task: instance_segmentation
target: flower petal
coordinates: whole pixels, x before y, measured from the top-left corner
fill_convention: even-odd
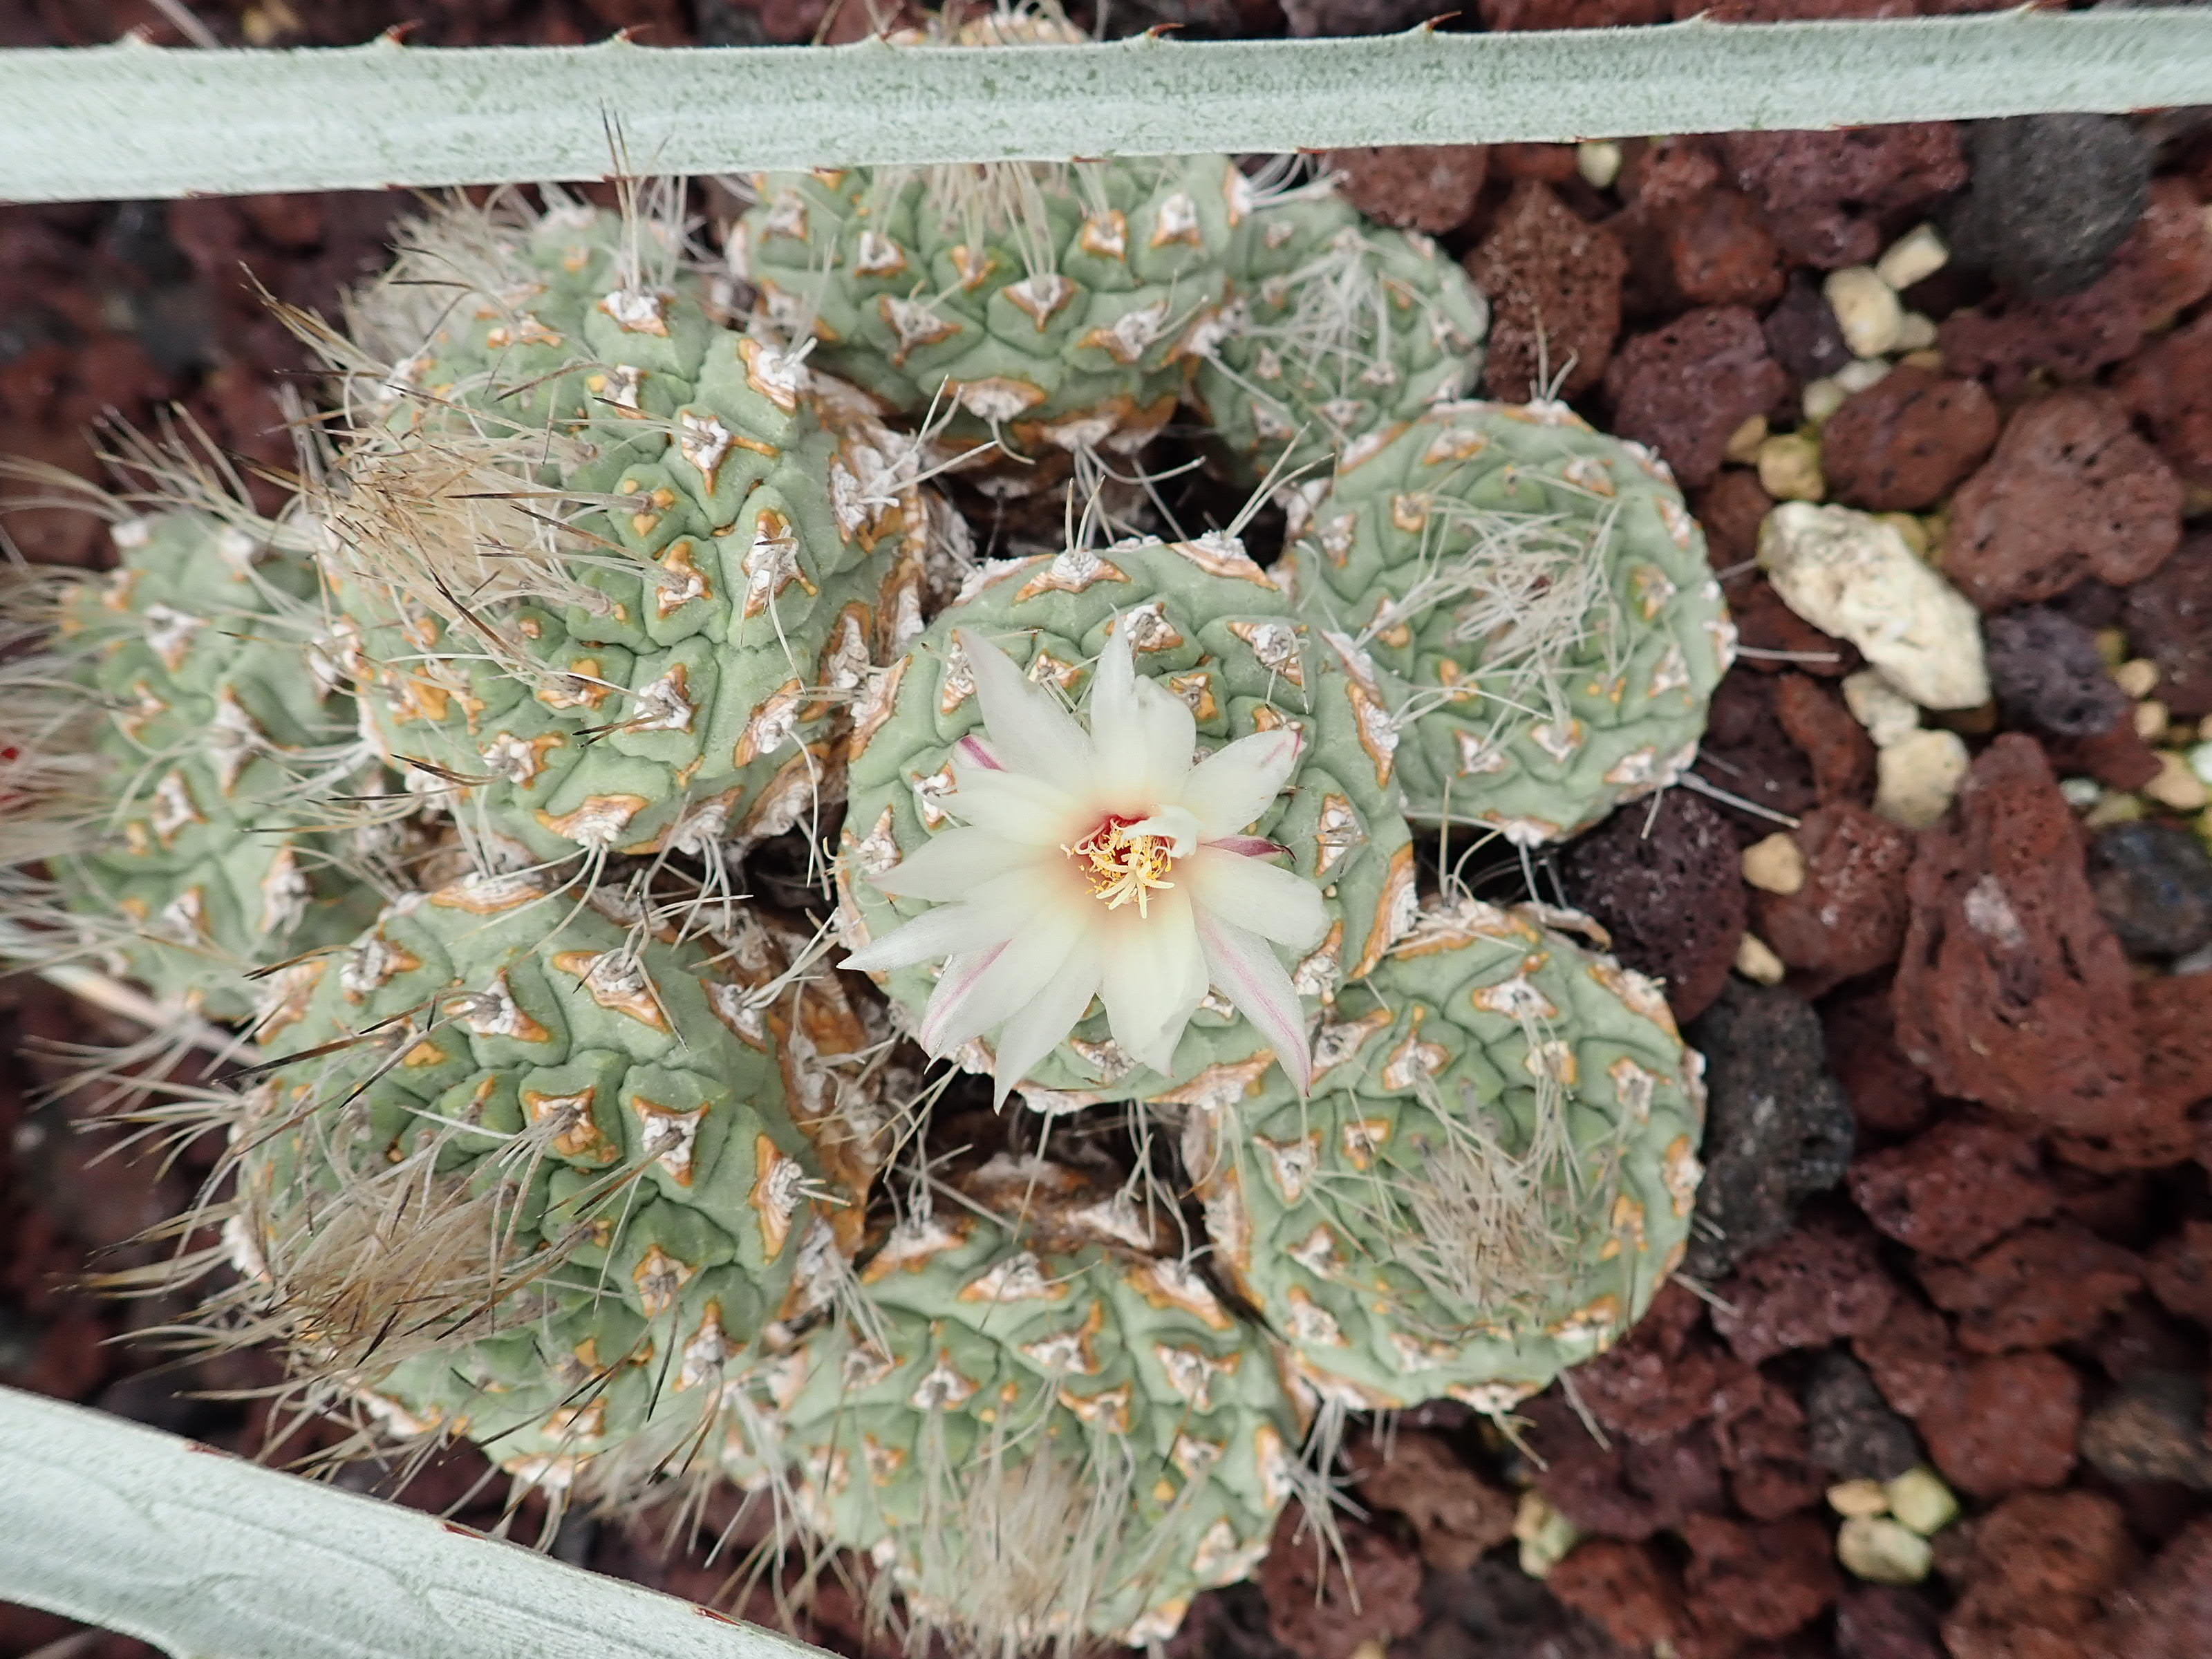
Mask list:
[[[1263,938],[1194,906],[1194,921],[1212,981],[1267,1040],[1303,1097],[1311,1088],[1311,1059],[1303,1011],[1286,970]]]
[[[1196,851],[1202,838],[1202,830],[1194,814],[1181,805],[1169,805],[1158,808],[1152,815],[1126,826],[1130,836],[1152,836],[1169,842],[1170,856],[1179,860]]]
[[[1097,757],[1096,786],[1100,793],[1115,798],[1150,796],[1154,787],[1151,760],[1145,744],[1136,692],[1133,642],[1127,628],[1119,628],[1109,637],[1097,661],[1085,708]]]
[[[961,629],[954,635],[969,664],[977,689],[992,753],[1004,768],[1050,781],[1066,790],[1086,787],[1096,764],[1091,740],[1076,720],[1048,691],[1030,681],[1006,653],[973,629]]]
[[[1066,1036],[1088,1008],[1100,984],[1101,963],[1095,938],[1078,942],[1057,972],[1001,1028],[994,1044],[994,1106],[1002,1106],[1009,1091]]]
[[[1192,902],[1236,926],[1299,951],[1312,948],[1328,931],[1329,919],[1317,884],[1297,872],[1207,846],[1176,862],[1175,874],[1188,883]]]
[[[1013,843],[981,829],[957,827],[939,833],[887,871],[867,878],[882,892],[896,896],[946,902],[963,900],[981,884],[1039,860],[1038,849]]]
[[[1034,893],[993,891],[981,889],[973,902],[936,906],[847,957],[840,966],[864,972],[886,971],[961,953],[1006,940],[1022,929],[1032,914]]]
[[[1010,1019],[1055,975],[1092,926],[1091,918],[1077,911],[1047,909],[1030,918],[995,957],[976,973],[956,977],[949,967],[925,1011],[918,1035],[926,1050],[939,1056]]]
[[[1166,1073],[1172,1054],[1171,1042],[1163,1053],[1160,1040],[1171,1026],[1176,1036],[1206,992],[1206,971],[1187,895],[1172,890],[1154,898],[1149,916],[1111,927],[1102,937],[1103,960],[1101,988],[1114,1040],[1126,1053]]]
[[[1139,678],[1133,689],[1136,708],[1135,722],[1148,763],[1147,788],[1150,793],[1171,797],[1190,769],[1196,740],[1195,718],[1189,706],[1156,679]]]
[[[1199,817],[1209,839],[1243,832],[1262,816],[1287,782],[1296,764],[1302,741],[1295,731],[1284,727],[1242,738],[1209,756],[1189,773],[1180,791],[1180,801]]]
[[[941,805],[954,817],[1008,842],[1028,847],[1056,848],[1088,828],[1087,815],[1063,788],[1038,777],[1015,770],[994,771],[963,766],[955,761],[956,788],[941,798]]]

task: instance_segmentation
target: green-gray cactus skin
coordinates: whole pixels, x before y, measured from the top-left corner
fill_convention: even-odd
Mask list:
[[[1303,1424],[1266,1335],[1235,1315],[1184,1264],[1144,1255],[1105,1226],[1062,1225],[1048,1239],[957,1209],[894,1229],[861,1273],[874,1331],[825,1325],[799,1350],[806,1362],[780,1382],[781,1409],[760,1419],[790,1468],[799,1516],[818,1536],[869,1558],[905,1592],[911,1615],[980,1651],[1014,1650],[1095,1635],[1140,1644],[1171,1635],[1196,1592],[1246,1577],[1266,1552],[1278,1516],[1297,1490]],[[738,1473],[750,1475],[761,1454],[747,1443]]]
[[[1370,664],[1302,627],[1268,574],[1225,537],[1185,543],[1135,542],[986,566],[901,661],[879,676],[858,708],[839,876],[847,941],[856,947],[924,908],[918,901],[890,900],[870,882],[945,824],[952,750],[982,723],[970,673],[952,642],[954,629],[972,627],[1076,701],[1114,628],[1133,627],[1138,672],[1166,685],[1194,709],[1200,743],[1210,750],[1253,732],[1296,725],[1305,744],[1286,792],[1253,832],[1290,850],[1290,867],[1321,885],[1332,922],[1327,938],[1292,969],[1292,981],[1313,1011],[1345,981],[1367,972],[1413,916],[1414,867],[1410,833],[1395,809],[1390,733]],[[1239,1098],[1275,1065],[1268,1042],[1218,996],[1210,996],[1182,1039],[1172,1078],[1132,1061],[1111,1042],[1104,1013],[1095,1010],[1029,1079],[1025,1097],[1036,1109],[1059,1110],[1110,1099],[1221,1103]],[[893,1000],[918,1018],[934,985],[930,967],[892,970],[881,982]],[[960,1051],[961,1064],[988,1071],[990,1052],[980,1041]]]
[[[1562,839],[1595,822],[1620,803],[1670,784],[1693,759],[1712,691],[1734,656],[1735,635],[1698,530],[1664,465],[1639,446],[1597,433],[1564,404],[1445,404],[1353,445],[1332,479],[1312,483],[1293,514],[1292,580],[1301,611],[1316,624],[1352,634],[1376,659],[1401,734],[1398,773],[1410,817],[1491,826],[1521,846]]]
[[[1228,258],[1254,212],[1251,187],[1230,157],[1211,155],[1089,162],[763,175],[753,181],[760,203],[736,227],[729,248],[732,268],[752,284],[772,325],[817,342],[817,361],[914,418],[941,402],[952,418],[945,437],[962,446],[996,440],[1024,454],[1097,448],[1130,453],[1158,431],[1179,404],[1196,348],[1211,332],[1226,289]]]
[[[1346,988],[1316,1041],[1315,1093],[1304,1103],[1279,1086],[1231,1111],[1188,1115],[1183,1154],[1205,1207],[1214,1263],[1290,1346],[1297,1370],[1323,1395],[1356,1409],[1395,1408],[1446,1396],[1498,1414],[1603,1349],[1632,1324],[1683,1255],[1700,1168],[1695,1155],[1703,1125],[1702,1058],[1683,1046],[1656,987],[1542,925],[1547,913],[1509,911],[1471,900],[1424,908],[1419,925],[1365,981]]]
[[[1310,186],[1259,207],[1242,231],[1231,270],[1231,298],[1206,336],[1190,397],[1237,477],[1253,483],[1279,467],[1292,476],[1324,478],[1349,446],[1367,434],[1462,395],[1479,380],[1489,318],[1486,301],[1455,262],[1425,235],[1373,226],[1332,191]]]
[[[509,442],[515,490],[582,503],[557,580],[572,603],[515,599],[438,613],[375,577],[370,518],[339,501],[337,532],[363,544],[338,597],[359,628],[368,725],[393,763],[526,861],[592,852],[702,852],[782,832],[837,795],[843,706],[866,670],[918,629],[931,507],[906,467],[912,446],[866,419],[774,344],[713,325],[690,285],[610,287],[621,275],[604,224],[550,216],[510,255],[511,276],[529,276],[477,305],[453,304],[409,368],[420,395],[402,400],[356,468],[390,465],[394,445],[434,459],[458,434]],[[487,624],[507,652],[485,649]]]
[[[374,768],[355,740],[352,700],[335,687],[316,643],[324,617],[314,566],[297,550],[208,514],[180,508],[117,524],[112,532],[121,564],[105,581],[82,581],[62,602],[57,642],[72,659],[76,681],[98,708],[90,741],[101,763],[97,821],[88,824],[84,847],[47,861],[67,901],[102,938],[112,933],[128,972],[162,997],[227,1019],[252,1012],[259,994],[247,975],[257,967],[350,938],[374,914],[379,896],[356,863],[360,849],[353,830],[332,826],[331,798],[366,791]]]
[[[271,1065],[237,1134],[239,1207],[228,1237],[250,1276],[272,1286],[308,1370],[338,1364],[394,1429],[475,1436],[501,1466],[529,1480],[564,1486],[642,1431],[656,1413],[697,1419],[722,1379],[757,1360],[782,1322],[809,1311],[839,1257],[832,1213],[842,1195],[793,1113],[775,1018],[756,986],[709,962],[712,943],[684,942],[601,894],[585,902],[526,876],[476,876],[396,902],[349,948],[288,969],[259,1038]],[[387,1331],[347,1327],[349,1298],[394,1285],[346,1287],[349,1231],[366,1216],[398,1232],[358,1268],[374,1279],[378,1255],[422,1255],[405,1320]]]

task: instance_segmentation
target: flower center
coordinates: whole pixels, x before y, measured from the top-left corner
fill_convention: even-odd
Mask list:
[[[1128,827],[1139,820],[1109,814],[1086,837],[1060,849],[1075,861],[1089,884],[1092,895],[1113,910],[1133,902],[1142,916],[1148,916],[1149,899],[1154,891],[1173,888],[1175,884],[1164,878],[1174,866],[1169,839],[1148,834],[1131,834]]]

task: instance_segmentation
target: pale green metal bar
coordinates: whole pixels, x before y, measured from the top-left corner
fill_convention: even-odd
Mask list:
[[[808,166],[1619,137],[1692,131],[1819,127],[2061,111],[2118,111],[2212,102],[2212,10],[2112,8],[1897,21],[1738,26],[1694,21],[1644,29],[1188,43],[1148,36],[1075,48],[896,48],[875,40],[839,48],[653,49],[617,41],[581,48],[428,49],[391,45],[283,52],[164,50],[131,41],[94,49],[0,51],[0,200],[64,200],[601,178],[614,170],[607,127],[618,128],[631,170],[700,173]]]
[[[0,1388],[0,1597],[137,1636],[183,1659],[823,1659],[818,1650],[620,1580],[600,1577],[409,1510],[280,1473],[114,1417]]]

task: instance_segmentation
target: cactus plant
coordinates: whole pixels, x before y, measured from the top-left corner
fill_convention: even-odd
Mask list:
[[[374,356],[400,362],[359,398],[356,437],[328,495],[368,723],[386,753],[509,862],[665,849],[702,854],[780,832],[837,793],[842,710],[867,664],[916,629],[932,510],[915,481],[914,449],[770,343],[714,325],[678,268],[661,220],[564,207],[536,218],[453,210],[429,225],[356,319]]]
[[[1397,773],[1412,817],[1488,825],[1522,846],[1562,838],[1595,822],[1620,802],[1670,784],[1692,759],[1711,692],[1733,657],[1735,636],[1698,529],[1663,464],[1638,446],[1599,434],[1561,404],[1443,405],[1356,444],[1332,478],[1304,485],[1293,513],[1295,587],[1302,611],[1319,624],[1346,629],[1376,659],[1400,737]]]
[[[1545,912],[1516,913],[1468,899],[1431,905],[1371,976],[1346,989],[1317,1039],[1315,1093],[1304,1102],[1278,1085],[1234,1109],[1187,1115],[1183,1155],[1205,1206],[1215,1263],[1289,1344],[1297,1370],[1324,1395],[1357,1409],[1398,1407],[1445,1395],[1499,1413],[1625,1333],[1682,1257],[1700,1169],[1694,1153],[1703,1119],[1702,1060],[1682,1045],[1656,987],[1542,925]]]
[[[1488,322],[1487,301],[1455,263],[1425,236],[1370,225],[1323,180],[1297,190],[1277,192],[1256,210],[1236,246],[1230,302],[1207,337],[1194,375],[1192,399],[1239,477],[1254,483],[1279,467],[1323,479],[1346,448],[1368,434],[1418,416],[1426,407],[1462,397],[1479,380]]]
[[[282,1333],[309,1382],[349,1389],[392,1430],[472,1435],[509,1471],[540,1485],[619,1489],[713,1419],[720,1384],[775,1348],[786,1325],[835,1297],[882,1152],[882,1123],[849,1066],[873,1034],[836,999],[798,1002],[781,944],[747,918],[726,929],[715,960],[677,926],[727,915],[727,903],[665,907],[606,890],[576,902],[524,875],[475,876],[395,902],[348,950],[294,964],[260,1032],[269,1059],[232,1120],[237,1188],[225,1234],[245,1280],[215,1302],[214,1318]]]
[[[1147,776],[1125,806],[1106,804],[1118,832],[1141,837],[1164,792],[1180,790],[1193,738],[1209,745],[1294,729],[1297,749],[1268,763],[1287,793],[1251,800],[1252,822],[1208,828],[1235,859],[1287,850],[1291,872],[1321,891],[1310,939],[1280,990],[1314,1007],[1341,981],[1368,971],[1412,914],[1413,872],[1409,833],[1394,808],[1390,738],[1370,666],[1358,651],[1316,637],[1296,621],[1284,596],[1232,540],[1214,537],[1191,543],[1133,542],[988,566],[901,661],[880,675],[860,708],[839,876],[848,939],[933,1042],[958,1043],[963,1064],[996,1071],[1000,1091],[1026,1079],[1031,1104],[1055,1109],[1103,1099],[1210,1100],[1240,1096],[1280,1054],[1300,1078],[1304,1053],[1304,1022],[1245,988],[1247,975],[1284,977],[1272,954],[1237,971],[1208,945],[1203,964],[1174,954],[1136,922],[1100,949],[1138,989],[1104,981],[1105,1010],[1085,1015],[1091,992],[1073,984],[1051,1025],[1071,1035],[1048,1054],[1043,1027],[1000,1041],[1019,1050],[1000,1064],[975,1029],[948,1035],[931,967],[948,957],[956,979],[982,969],[977,940],[951,937],[964,923],[943,906],[930,924],[947,929],[945,947],[866,946],[928,899],[955,896],[936,874],[955,853],[933,853],[909,878],[891,872],[968,812],[957,793],[1015,737],[1004,763],[1039,775],[1021,799],[1050,802],[1061,785],[1085,801],[1111,781],[1091,746],[1157,741],[1164,782]],[[1133,896],[1079,881],[1083,824],[1016,825],[996,815],[980,820],[1042,858],[1036,910],[1025,924],[1025,951],[1066,921],[1056,909],[1064,879],[1076,911]],[[995,646],[1024,665],[1029,680],[1074,697],[1090,683],[1091,734],[1056,710],[1037,715],[1035,732],[1002,733],[989,703],[1002,665],[979,659]],[[1174,1005],[1171,1020],[1147,1027],[1126,1011],[1154,992]],[[1177,902],[1201,910],[1201,888],[1157,900],[1185,936]],[[1017,875],[1003,848],[969,876]],[[1164,887],[1201,874],[1166,862],[1154,872]],[[1280,914],[1302,929],[1305,911],[1285,888]],[[1187,973],[1196,975],[1185,999],[1169,994]]]
[[[965,447],[994,441],[1022,454],[1138,448],[1170,419],[1224,296],[1228,252],[1253,214],[1253,191],[1231,158],[1217,155],[1085,162],[763,174],[752,180],[761,202],[738,223],[728,246],[731,267],[752,283],[767,320],[797,337],[812,337],[817,360],[910,416],[947,404],[947,440]]]
[[[21,582],[17,623],[35,651],[0,670],[0,687],[17,722],[0,774],[10,857],[46,860],[52,887],[25,882],[14,903],[40,908],[40,925],[19,944],[46,953],[104,951],[163,1001],[228,1019],[251,1013],[258,998],[253,969],[350,937],[375,911],[380,871],[376,830],[335,799],[375,792],[374,768],[354,734],[353,705],[327,672],[322,600],[296,526],[274,524],[232,502],[228,516],[180,505],[112,524],[119,566],[105,579],[71,572]]]
[[[1307,1483],[1297,1458],[1304,1425],[1262,1333],[1230,1310],[1181,1260],[1151,1253],[1137,1206],[1031,1166],[1011,1184],[1042,1182],[1045,1190],[1018,1221],[951,1204],[891,1230],[861,1273],[875,1329],[825,1323],[803,1346],[804,1372],[784,1384],[781,1409],[763,1423],[790,1468],[797,1515],[813,1534],[869,1558],[903,1594],[919,1630],[944,1631],[963,1652],[1073,1651],[1099,1635],[1139,1644],[1171,1635],[1195,1592],[1246,1577],[1264,1553],[1284,1504]]]

